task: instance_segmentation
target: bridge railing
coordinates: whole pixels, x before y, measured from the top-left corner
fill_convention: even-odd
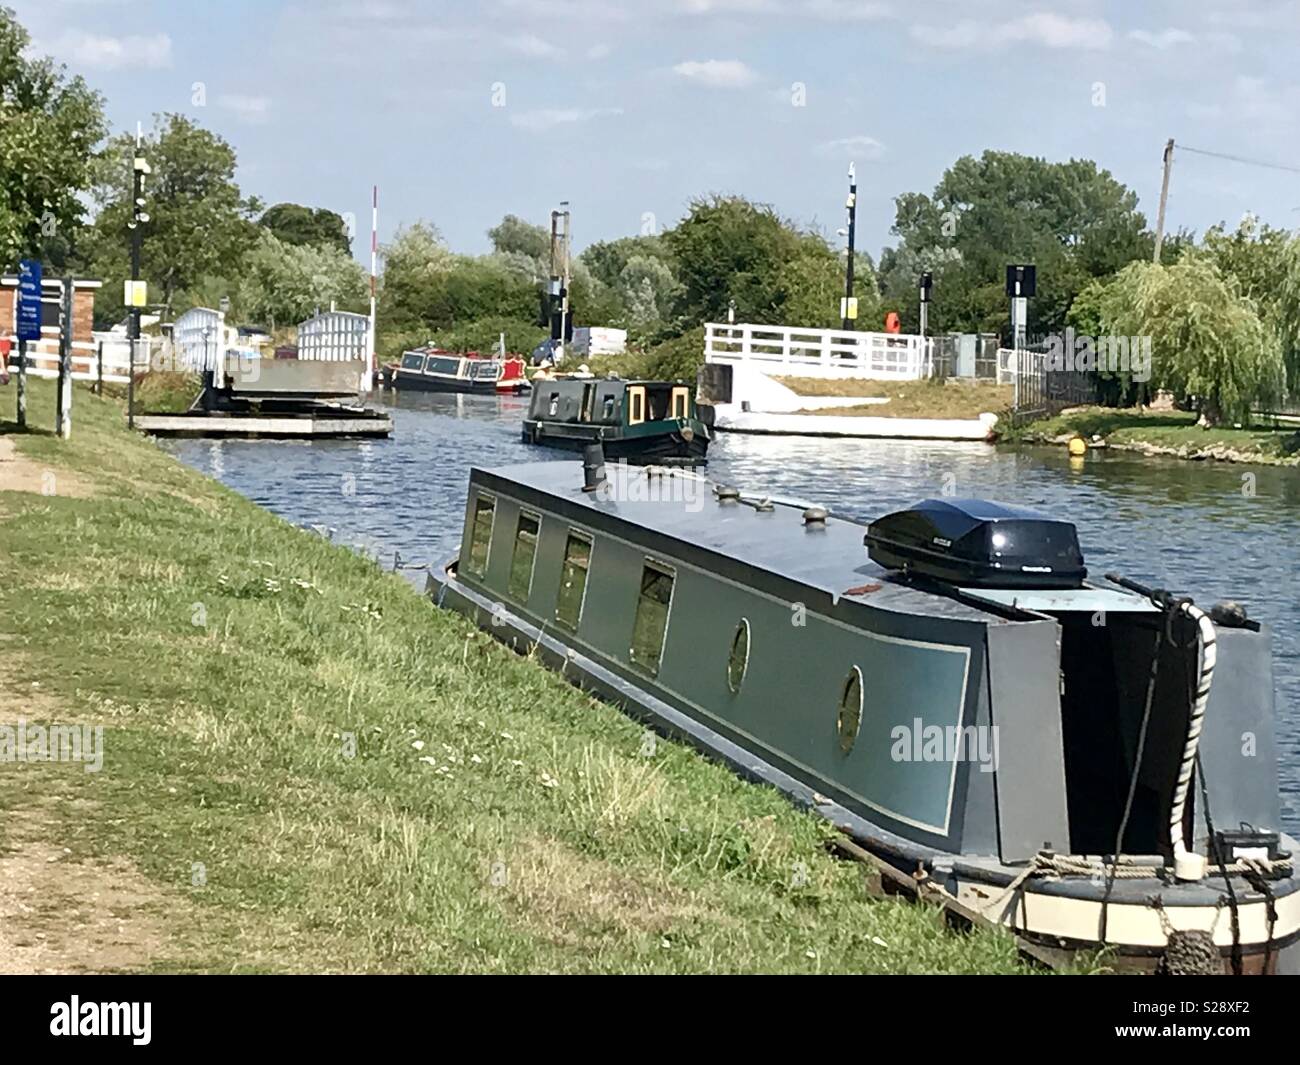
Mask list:
[[[705,360],[710,363],[747,363],[767,374],[824,378],[858,378],[896,380],[918,380],[933,374],[933,357],[929,339],[914,335],[814,329],[786,326],[743,323],[707,323],[705,327]]]

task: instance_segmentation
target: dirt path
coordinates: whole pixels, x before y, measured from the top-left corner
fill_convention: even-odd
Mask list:
[[[55,495],[82,497],[92,494],[91,488],[81,478],[62,470],[56,470],[31,460],[19,453],[12,436],[0,436],[0,491],[18,491],[50,496]]]
[[[62,841],[71,820],[92,830],[98,812],[90,802],[52,795],[36,775],[58,770],[38,764],[0,763],[0,771],[12,780],[21,773],[33,776],[31,802],[4,809],[0,818],[0,972],[12,974],[97,972],[138,969],[174,952],[168,928],[185,909],[176,899],[168,898],[125,859],[75,860]],[[0,643],[0,727],[13,727],[18,720],[71,722],[76,718],[58,713],[58,706],[28,677],[20,658]]]

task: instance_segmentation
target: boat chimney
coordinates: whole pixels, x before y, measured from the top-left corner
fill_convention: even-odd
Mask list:
[[[583,492],[595,492],[606,479],[604,448],[600,442],[584,446],[583,453],[583,471],[584,477]]]

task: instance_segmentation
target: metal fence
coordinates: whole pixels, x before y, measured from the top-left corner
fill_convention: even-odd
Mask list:
[[[1039,339],[1013,348],[1000,348],[997,354],[997,383],[1014,385],[1012,412],[1015,421],[1028,421],[1053,415],[1067,407],[1098,403],[1099,380],[1096,374],[1088,371],[1053,369],[1048,364],[1047,344]]]
[[[897,380],[916,380],[931,376],[932,370],[929,341],[916,335],[810,329],[786,326],[738,323],[708,323],[705,327],[705,362],[710,363],[746,363],[767,374],[824,378],[855,378]]]

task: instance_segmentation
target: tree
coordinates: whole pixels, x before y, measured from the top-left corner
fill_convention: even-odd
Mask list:
[[[1060,330],[1075,295],[1093,278],[1107,276],[1136,259],[1150,258],[1152,243],[1134,193],[1088,159],[1054,163],[1013,153],[987,151],[978,159],[965,155],[946,171],[931,196],[911,192],[897,198],[894,231],[901,239],[900,246],[881,256],[885,299],[907,306],[915,302],[915,290],[920,270],[933,272],[935,294],[930,317],[936,329],[976,331],[998,330],[1006,323],[1005,268],[1009,262],[1030,262],[1038,266],[1038,292],[1030,304],[1030,331]]]
[[[273,328],[301,321],[335,304],[339,310],[361,311],[365,305],[368,278],[362,268],[351,255],[332,245],[296,245],[286,243],[267,230],[260,234],[258,246],[245,258],[238,300],[240,313]]]
[[[488,235],[492,242],[495,251],[499,253],[520,253],[538,261],[547,267],[549,274],[550,248],[550,232],[541,226],[532,224],[512,214],[507,214],[498,225],[488,231]]]
[[[80,195],[91,182],[91,159],[106,131],[102,98],[88,88],[81,77],[68,77],[63,66],[56,67],[49,58],[34,58],[24,53],[31,40],[11,9],[0,7],[0,265],[10,264],[27,255],[43,258],[61,269],[74,245],[85,211]]]
[[[325,208],[314,209],[292,203],[280,203],[268,208],[260,218],[259,225],[269,230],[283,243],[293,245],[314,245],[332,248],[351,255],[351,237],[343,217]]]
[[[714,196],[693,201],[685,218],[662,236],[675,264],[682,289],[681,312],[689,323],[724,320],[731,300],[735,300],[738,319],[765,323],[808,324],[792,319],[796,313],[807,313],[808,301],[795,298],[799,291],[795,279],[799,270],[826,270],[835,266],[837,259],[823,238],[780,218],[770,206],[754,204],[740,197]],[[832,312],[838,308],[838,293],[830,298]],[[810,284],[818,292],[818,279]]]
[[[1192,255],[1168,267],[1138,261],[1117,274],[1099,298],[1098,317],[1106,335],[1151,338],[1153,384],[1171,390],[1181,400],[1196,407],[1205,425],[1249,422],[1252,409],[1266,408],[1280,395],[1285,379],[1279,338],[1262,321],[1253,302],[1241,294],[1236,284],[1203,257]]]
[[[137,150],[133,135],[114,137],[104,155],[95,196],[98,206],[94,238],[94,264],[109,284],[110,301],[121,288],[121,280],[129,276],[129,222],[132,210],[132,158],[138,153],[146,158],[152,171],[144,183],[145,208],[151,219],[142,226],[142,276],[150,283],[152,300],[170,317],[177,295],[211,275],[235,275],[240,259],[254,246],[257,233],[252,217],[261,207],[255,200],[244,199],[234,178],[236,154],[226,141],[178,114],[160,115],[151,134]]]

